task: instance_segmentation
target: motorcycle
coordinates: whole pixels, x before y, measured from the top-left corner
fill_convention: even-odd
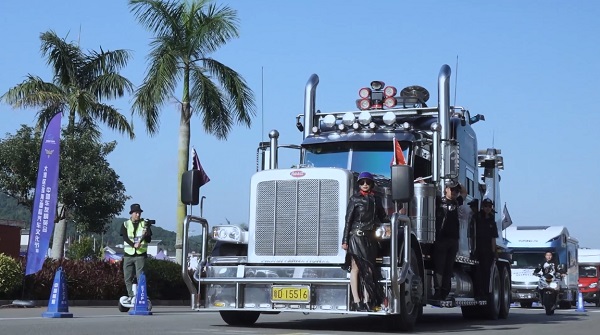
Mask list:
[[[563,264],[561,264],[557,267],[557,271],[554,273],[542,273],[544,274],[535,273],[539,276],[538,289],[540,293],[540,301],[545,310],[546,315],[553,315],[559,303],[559,296],[561,285],[561,274],[565,273],[565,268]],[[537,270],[541,268],[540,265]]]
[[[538,284],[538,288],[540,292],[540,298],[542,305],[545,309],[546,315],[553,315],[555,310],[558,305],[558,300],[560,288],[560,280],[556,278],[553,274],[546,274],[540,275],[540,279]]]

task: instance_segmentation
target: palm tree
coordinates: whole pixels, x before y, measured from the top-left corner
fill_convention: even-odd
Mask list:
[[[181,176],[189,167],[190,121],[193,114],[201,117],[203,129],[219,139],[226,139],[234,123],[241,123],[251,127],[251,117],[255,115],[253,94],[243,78],[234,70],[208,56],[231,39],[238,36],[236,12],[228,7],[219,7],[206,0],[195,0],[182,2],[154,0],[129,0],[130,8],[140,23],[155,34],[149,56],[150,63],[144,82],[136,92],[133,108],[133,113],[141,116],[145,120],[147,132],[152,136],[158,132],[160,107],[172,97],[178,84],[182,84],[182,97],[179,101],[180,111],[180,123],[178,157],[178,181],[181,182]],[[181,247],[183,231],[183,220],[186,213],[185,205],[178,201],[177,205],[176,258],[181,265],[183,258]]]
[[[103,102],[103,101],[121,97],[126,93],[133,93],[133,86],[131,82],[119,74],[119,70],[125,66],[130,56],[128,51],[124,50],[105,51],[101,49],[100,52],[92,51],[84,53],[79,46],[58,37],[53,30],[40,34],[42,55],[47,58],[47,64],[52,67],[53,77],[52,82],[47,82],[36,76],[28,75],[23,82],[10,89],[4,94],[0,98],[14,108],[39,108],[37,115],[37,129],[45,128],[53,116],[60,112],[68,116],[67,134],[72,133],[77,123],[87,125],[93,130],[97,130],[95,122],[100,122],[112,129],[134,138],[134,132],[129,122],[116,108]],[[58,222],[55,228],[52,251],[52,258],[62,258],[63,247],[66,229],[65,216],[65,209],[59,209],[57,217]]]

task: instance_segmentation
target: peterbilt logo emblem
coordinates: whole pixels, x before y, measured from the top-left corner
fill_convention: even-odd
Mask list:
[[[302,171],[297,170],[295,171],[290,172],[290,175],[293,177],[301,177],[305,176],[305,173]]]

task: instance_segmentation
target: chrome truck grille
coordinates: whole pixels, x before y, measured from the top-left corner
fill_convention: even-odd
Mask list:
[[[340,184],[338,180],[326,179],[293,179],[289,180],[271,180],[259,182],[256,186],[255,246],[254,252],[256,256],[334,256],[338,255],[340,248],[339,244],[341,232],[340,223]]]

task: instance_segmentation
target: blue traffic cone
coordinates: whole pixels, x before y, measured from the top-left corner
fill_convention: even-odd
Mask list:
[[[42,317],[51,318],[72,318],[74,314],[69,313],[68,304],[68,296],[67,283],[65,275],[60,266],[56,271],[52,288],[47,308],[47,312],[42,313]]]
[[[577,309],[575,310],[578,312],[586,312],[586,310],[584,304],[583,295],[581,291],[578,291]]]
[[[139,279],[138,277],[138,282],[135,300],[134,307],[133,309],[129,311],[129,315],[152,315],[152,313],[149,309],[148,297],[147,295],[145,274],[142,272]]]

